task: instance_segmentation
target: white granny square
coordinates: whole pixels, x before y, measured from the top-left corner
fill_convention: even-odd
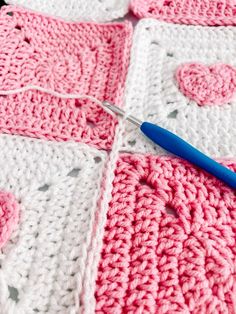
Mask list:
[[[11,4],[22,6],[26,8],[50,15],[59,17],[63,18],[67,20],[76,21],[92,21],[101,22],[110,21],[124,16],[128,11],[129,0],[6,0],[6,3]]]
[[[182,64],[194,62],[209,65],[220,63],[236,66],[236,29],[232,27],[209,27],[176,25],[160,22],[150,19],[144,19],[139,23],[134,35],[134,40],[127,84],[126,105],[127,111],[140,119],[155,123],[179,135],[205,153],[214,157],[232,157],[236,155],[236,100],[232,101],[223,105],[200,106],[195,102],[190,100],[181,93],[175,78],[176,69]],[[164,153],[165,152],[140,135],[137,128],[127,123],[123,149],[131,151]]]
[[[0,135],[0,189],[13,193],[20,204],[20,219],[15,231],[10,240],[5,246],[0,254],[0,312],[8,314],[55,313],[79,313],[82,307],[81,303],[84,287],[86,267],[86,263],[91,245],[98,201],[100,196],[102,177],[106,154],[83,144],[73,143],[61,143],[49,142],[15,136]],[[15,295],[15,299],[11,297],[13,292]],[[91,298],[95,297],[91,293]]]

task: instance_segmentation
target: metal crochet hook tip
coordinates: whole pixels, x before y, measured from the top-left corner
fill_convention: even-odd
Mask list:
[[[135,117],[131,115],[126,116],[125,111],[122,109],[116,106],[109,103],[110,102],[104,101],[106,102],[103,102],[104,107],[108,109],[112,112],[122,117],[125,117],[126,119],[127,120],[138,127],[141,127],[142,123],[142,121],[141,121]]]

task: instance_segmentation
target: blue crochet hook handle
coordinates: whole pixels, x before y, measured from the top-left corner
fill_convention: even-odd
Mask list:
[[[165,129],[151,123],[147,122],[142,122],[136,118],[130,115],[125,117],[126,119],[141,129],[144,134],[155,143],[171,153],[184,159],[204,170],[222,181],[232,188],[236,190],[236,173],[218,163],[201,152],[182,139],[176,135]],[[103,105],[110,110],[118,115],[125,116],[125,111],[120,108],[110,104],[109,102],[104,102]]]
[[[206,171],[227,184],[229,186],[234,189],[236,189],[236,173],[218,163],[201,152],[182,139],[176,135],[165,129],[151,123],[147,122],[143,122],[140,127],[141,131],[150,139],[154,142],[166,150],[188,161]]]

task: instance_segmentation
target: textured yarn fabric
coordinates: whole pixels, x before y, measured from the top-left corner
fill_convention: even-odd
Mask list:
[[[14,89],[30,84],[52,89],[62,93],[78,93],[90,95],[102,100],[108,100],[118,105],[122,105],[124,86],[128,62],[132,31],[131,23],[98,24],[90,23],[74,23],[64,22],[58,19],[54,19],[13,6],[4,6],[0,12],[0,85],[2,90]],[[21,94],[0,97],[0,132],[29,136],[38,138],[81,141],[103,149],[109,149],[113,141],[116,120],[94,103],[78,100],[64,100],[36,91],[31,91]]]
[[[61,17],[68,20],[79,21],[98,21],[96,22],[110,21],[124,16],[128,11],[129,0],[6,0],[5,2],[9,4],[19,5],[24,7],[30,9],[44,13],[49,15]]]
[[[150,121],[168,129],[177,134],[208,155],[215,157],[236,157],[236,130],[235,126],[236,116],[235,77],[233,69],[236,69],[236,29],[232,27],[211,27],[176,25],[156,21],[152,19],[145,19],[138,24],[135,32],[133,42],[131,61],[127,83],[126,101],[127,111],[144,121]],[[156,152],[160,154],[167,153],[141,136],[138,129],[127,123],[125,136],[123,140],[123,149],[137,152]],[[189,69],[190,64],[201,64],[201,66],[193,66]],[[209,74],[214,69],[213,73]]]
[[[10,236],[18,221],[19,211],[19,207],[20,207],[14,195],[11,194],[4,191],[0,191],[0,250],[8,240]]]
[[[127,120],[107,114],[100,102],[107,100],[123,108],[127,113],[163,126],[178,134],[231,169],[236,172],[236,103],[234,98],[236,58],[235,28],[213,28],[172,25],[151,20],[143,20],[135,32],[130,62],[129,58],[133,27],[128,23],[99,24],[67,22],[18,7],[8,6],[0,11],[0,149],[0,314],[124,314],[175,314],[236,314],[236,192],[212,176],[182,160],[169,155],[142,136]]]
[[[84,277],[87,259],[91,248],[90,246],[93,234],[93,228],[100,190],[105,159],[105,154],[82,144],[76,143],[56,143],[8,135],[0,135],[0,164],[2,169],[0,179],[0,188],[9,191],[15,195],[20,205],[20,219],[17,227],[10,240],[3,248],[0,258],[0,314],[33,313],[81,313],[83,305],[83,294],[92,292],[85,290],[85,283],[89,290],[88,277],[84,283]],[[9,287],[14,287],[18,292],[18,303],[11,299]],[[2,198],[0,193],[0,207]]]
[[[112,196],[108,213],[98,274],[96,297],[97,301],[96,308],[97,313],[130,313],[165,314],[180,313],[235,314],[236,308],[236,193],[214,178],[185,162],[173,157],[131,154],[121,154],[116,167]],[[225,165],[236,171],[236,163],[225,162]]]
[[[140,18],[154,18],[165,21],[173,23],[183,24],[202,25],[209,25],[213,26],[218,25],[236,25],[236,4],[234,0],[165,0],[131,0],[131,9],[135,15]]]

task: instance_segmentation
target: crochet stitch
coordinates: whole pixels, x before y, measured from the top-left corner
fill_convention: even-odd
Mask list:
[[[7,193],[3,191],[0,191],[0,249],[2,248],[9,238],[15,226],[18,222],[19,209],[19,205],[15,198],[11,193]]]
[[[175,133],[208,155],[214,157],[236,157],[236,130],[235,126],[236,116],[236,99],[232,98],[229,103],[234,87],[235,79],[230,69],[236,67],[236,29],[232,27],[211,27],[176,25],[147,19],[140,22],[135,31],[131,56],[131,61],[127,80],[126,99],[127,112],[134,115],[142,121],[149,121],[159,125]],[[210,102],[220,99],[221,104],[222,98],[227,101],[221,106],[212,106],[207,105],[209,99],[200,100],[201,107],[194,101],[183,95],[176,80],[176,71],[181,68],[185,71],[184,64],[203,64],[207,67],[218,64],[225,64],[228,70],[218,81],[218,86],[222,85],[222,96],[214,96],[214,87],[211,92],[208,87]],[[167,153],[140,135],[139,129],[127,123],[123,144],[123,149],[136,152],[155,152],[159,154]],[[189,75],[182,78],[181,86],[187,86],[189,81]],[[202,79],[198,82],[204,89],[207,83]],[[191,92],[197,94],[197,87]]]
[[[202,105],[221,105],[231,101],[236,91],[236,71],[233,67],[223,64],[218,64],[207,67],[202,64],[190,63],[192,64],[186,64],[180,65],[176,72],[176,78],[180,89],[183,94],[190,99],[194,100],[197,104]]]
[[[129,49],[131,41],[132,27],[130,23],[99,24],[85,23],[70,23],[54,19],[13,6],[4,6],[0,12],[0,42],[1,46],[0,59],[0,84],[2,90],[14,89],[30,84],[52,89],[62,93],[79,93],[93,96],[100,100],[108,100],[118,105],[122,105],[124,86],[129,58]],[[0,97],[0,132],[23,135],[39,138],[61,140],[68,140],[81,141],[103,149],[110,149],[113,140],[116,120],[98,106],[90,101],[72,100],[64,100],[36,91],[31,91],[20,94]]]
[[[96,220],[95,214],[100,196],[102,176],[106,154],[80,143],[59,143],[32,139],[8,135],[0,135],[0,164],[1,168],[0,189],[4,189],[13,193],[21,204],[21,211],[20,220],[16,231],[2,251],[0,258],[0,312],[5,314],[16,313],[79,313],[83,305],[82,301],[84,293],[91,293],[85,274],[86,265]],[[13,286],[18,295],[18,302],[12,301],[9,290]]]
[[[156,313],[160,314],[169,313],[202,313],[213,314],[226,313],[233,314],[236,310],[235,294],[236,290],[235,272],[236,268],[236,195],[234,191],[227,187],[219,181],[180,159],[169,157],[160,157],[151,155],[121,154],[118,161],[113,186],[112,198],[107,216],[103,246],[98,275],[96,296],[97,302],[96,313]],[[227,166],[236,172],[236,162],[224,162]]]
[[[131,0],[131,8],[134,14],[141,18],[154,18],[165,21],[175,23],[181,24],[204,25],[209,25],[213,26],[218,25],[236,25],[236,5],[234,0],[165,0]]]
[[[6,3],[20,5],[26,8],[30,9],[55,16],[64,18],[68,20],[79,21],[95,21],[99,22],[108,21],[122,17],[128,12],[128,8],[129,0],[72,0],[68,1],[60,0],[6,0]]]

